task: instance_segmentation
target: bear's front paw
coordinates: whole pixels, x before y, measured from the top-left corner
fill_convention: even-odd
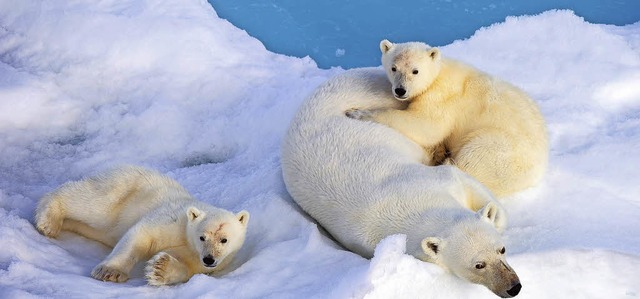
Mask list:
[[[158,286],[173,284],[185,281],[189,279],[185,275],[182,263],[168,253],[163,252],[159,252],[148,261],[145,270],[145,276],[149,285]]]
[[[97,265],[92,271],[91,276],[96,279],[103,281],[120,282],[124,282],[128,280],[128,274],[122,271],[112,267],[102,264]]]
[[[430,158],[430,159],[429,163],[425,163],[431,166],[448,165],[455,165],[452,163],[451,153],[452,152],[448,151],[444,145],[441,144],[439,145],[427,150],[428,153],[431,152],[431,154],[428,154]]]
[[[350,118],[361,120],[372,120],[373,116],[373,113],[369,110],[354,109],[350,109],[346,111],[345,110],[345,115]]]

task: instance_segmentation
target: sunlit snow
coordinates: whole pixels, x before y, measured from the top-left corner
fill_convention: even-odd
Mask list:
[[[213,8],[204,0],[141,1],[137,0],[78,1],[0,0],[0,298],[62,297],[67,298],[103,297],[324,298],[496,298],[487,288],[463,281],[404,253],[404,236],[391,236],[380,243],[372,261],[342,249],[321,233],[315,223],[296,206],[284,188],[280,165],[280,144],[291,118],[302,101],[321,83],[342,69],[320,70],[311,58],[302,59],[271,53],[257,40],[217,16]],[[588,23],[570,11],[549,11],[536,16],[514,17],[481,29],[471,38],[442,47],[443,54],[472,64],[524,89],[538,102],[549,126],[551,152],[549,168],[542,184],[504,200],[511,221],[504,235],[509,261],[520,277],[523,288],[518,298],[635,298],[640,296],[640,28],[640,23],[620,27]],[[185,284],[161,288],[146,286],[140,269],[123,285],[93,280],[88,273],[110,250],[99,244],[69,233],[54,241],[39,234],[33,226],[34,209],[39,197],[63,183],[125,162],[155,168],[179,180],[197,199],[234,211],[245,209],[252,213],[247,239],[229,274],[218,278],[198,274]]]

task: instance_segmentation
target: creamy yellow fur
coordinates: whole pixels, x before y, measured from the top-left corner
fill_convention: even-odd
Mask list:
[[[469,65],[450,59],[441,58],[439,50],[420,43],[392,44],[386,40],[381,43],[383,65],[392,84],[392,91],[397,99],[410,101],[405,110],[385,109],[360,113],[360,118],[373,120],[397,130],[425,148],[436,153],[430,164],[453,164],[482,182],[498,197],[506,196],[538,183],[546,168],[548,156],[548,144],[545,123],[536,103],[515,86],[479,71]],[[406,92],[403,99],[394,93],[399,87]],[[448,157],[443,157],[442,146],[448,153]]]
[[[226,267],[243,244],[249,215],[246,211],[235,214],[195,200],[178,182],[157,172],[138,167],[128,166],[79,181],[66,183],[56,190],[44,196],[40,201],[36,211],[36,227],[43,235],[54,238],[63,230],[71,231],[100,242],[114,249],[99,265],[94,268],[91,274],[95,279],[116,282],[128,281],[130,271],[138,262],[148,260],[145,275],[150,285],[173,284],[188,281],[193,274],[219,272]]]

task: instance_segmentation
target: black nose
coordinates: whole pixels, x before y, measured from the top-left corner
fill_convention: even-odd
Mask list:
[[[514,297],[519,294],[520,291],[522,287],[523,286],[519,283],[517,284],[507,291],[507,292],[509,295]]]
[[[404,96],[406,92],[407,91],[403,88],[398,88],[394,89],[395,94],[398,96]]]
[[[207,255],[207,256],[203,258],[203,262],[207,265],[211,265],[215,263],[215,259],[210,255]]]

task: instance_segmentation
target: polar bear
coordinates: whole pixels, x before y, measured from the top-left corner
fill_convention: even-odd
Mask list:
[[[453,164],[482,182],[499,198],[535,185],[540,181],[546,168],[548,157],[548,143],[545,123],[536,103],[516,87],[455,60],[442,58],[439,50],[418,42],[395,44],[384,39],[380,44],[383,66],[391,83],[391,91],[397,100],[410,103],[405,109],[383,109],[363,111],[349,111],[348,115],[356,118],[375,121],[393,128],[434,153],[432,164]]]
[[[405,103],[395,100],[388,92],[390,85],[383,70],[374,68],[353,69],[331,79],[315,91],[302,105],[290,125],[282,147],[282,171],[287,190],[298,205],[321,225],[340,243],[348,249],[367,258],[372,257],[376,244],[387,236],[404,233],[407,237],[407,253],[421,260],[434,263],[460,277],[485,286],[499,296],[510,297],[517,295],[521,287],[518,276],[506,261],[504,245],[499,233],[506,226],[506,214],[501,205],[483,185],[467,174],[450,165],[424,166],[425,152],[422,147],[396,131],[378,123],[360,121],[346,117],[344,112],[352,108],[365,109],[402,109]]]
[[[244,210],[236,214],[195,200],[178,182],[158,172],[135,166],[124,166],[80,181],[69,182],[43,197],[37,206],[35,220],[37,230],[47,237],[57,238],[61,230],[71,231],[100,242],[114,249],[91,273],[92,277],[99,280],[117,282],[126,281],[132,268],[140,261],[148,260],[145,270],[146,279],[150,285],[165,285],[186,282],[196,273],[218,273],[226,267],[243,244],[250,215]]]

